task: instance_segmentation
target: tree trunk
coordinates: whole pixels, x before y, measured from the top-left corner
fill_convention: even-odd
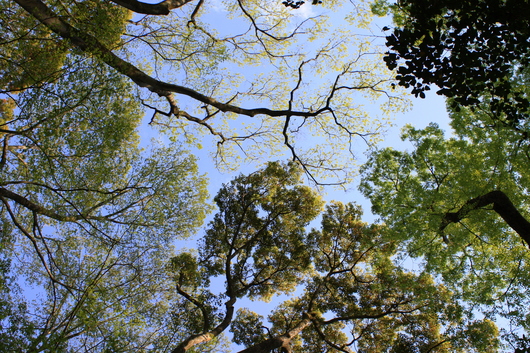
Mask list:
[[[195,335],[189,337],[178,345],[175,349],[172,350],[172,353],[184,353],[196,345],[207,342],[211,340],[221,334],[230,324],[232,320],[234,313],[234,305],[236,301],[236,298],[232,298],[225,303],[226,311],[225,316],[222,322],[216,327],[212,330],[203,334]]]

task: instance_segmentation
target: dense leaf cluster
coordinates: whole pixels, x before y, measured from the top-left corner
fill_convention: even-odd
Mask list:
[[[529,23],[530,6],[528,2],[515,0],[501,1],[427,1],[404,0],[397,3],[398,10],[405,19],[403,25],[396,28],[387,38],[387,45],[390,49],[384,59],[391,70],[396,69],[398,84],[412,89],[412,93],[423,98],[433,84],[439,87],[438,94],[453,98],[453,105],[473,106],[480,102],[484,93],[489,94],[492,98],[489,103],[491,112],[498,114],[503,113],[512,123],[517,124],[519,120],[529,118],[526,109],[530,103],[513,84],[511,79],[521,67],[527,67],[530,62],[530,40]]]
[[[184,330],[188,334],[172,352],[186,352],[198,344],[210,342],[229,329],[234,334],[233,341],[248,347],[241,352],[273,352],[277,350],[318,353],[323,351],[396,352],[407,347],[412,351],[452,352],[476,349],[482,352],[493,352],[498,343],[496,325],[488,320],[474,320],[452,293],[426,273],[413,273],[395,263],[396,242],[386,240],[386,228],[361,222],[361,209],[354,204],[330,203],[322,214],[321,227],[307,232],[304,227],[321,212],[322,203],[315,191],[300,184],[301,170],[292,164],[269,163],[266,168],[246,176],[240,176],[222,187],[215,198],[219,211],[209,225],[199,247],[198,257],[186,251],[173,258],[171,268],[177,288],[173,309],[174,330]],[[275,307],[267,318],[247,308],[235,309],[237,301],[245,297],[268,301],[273,295],[281,293],[289,294],[296,290],[301,294],[289,298]],[[215,276],[224,279],[223,289],[217,294],[209,284]]]
[[[491,113],[488,98],[485,94],[484,101],[473,109],[463,108],[458,111],[450,111],[453,135],[447,138],[438,125],[432,124],[421,130],[408,125],[403,131],[402,138],[413,146],[409,152],[386,148],[373,152],[362,170],[361,191],[372,201],[372,209],[389,226],[391,237],[403,241],[402,245],[410,255],[423,258],[429,270],[442,275],[448,286],[462,297],[471,301],[489,315],[502,315],[514,326],[528,331],[527,311],[530,286],[527,275],[530,264],[528,242],[530,231],[528,194],[530,189],[530,176],[527,168],[530,158],[530,143],[528,139],[528,126],[522,123],[516,127],[508,123],[505,116]],[[528,79],[526,74],[515,78],[512,83],[524,86]],[[505,337],[512,342],[518,334],[505,331]]]

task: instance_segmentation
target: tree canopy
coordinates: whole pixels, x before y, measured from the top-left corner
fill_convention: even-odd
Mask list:
[[[304,226],[321,212],[322,202],[314,190],[299,184],[303,172],[293,164],[283,166],[278,163],[270,163],[266,168],[246,176],[240,176],[222,187],[215,198],[219,210],[206,229],[197,253],[183,252],[172,259],[170,268],[176,288],[171,331],[183,333],[182,341],[171,352],[186,352],[196,345],[212,340],[230,327],[234,342],[247,347],[240,352],[320,352],[325,351],[354,352],[453,352],[466,351],[495,352],[498,344],[496,327],[491,321],[474,319],[443,285],[436,284],[433,277],[426,273],[411,273],[395,263],[396,243],[384,240],[384,227],[364,223],[360,220],[361,210],[355,204],[329,203],[322,215],[321,228],[306,232]],[[246,308],[234,310],[237,300],[246,297],[256,300],[269,300],[272,295],[295,290],[301,294],[282,303],[272,310],[266,322],[262,315]],[[224,280],[223,289],[218,293],[212,290],[210,280],[218,276]]]
[[[74,50],[10,1],[2,1],[0,59],[1,63],[0,136],[1,144],[0,171],[1,253],[0,308],[2,349],[9,351],[66,351],[73,346],[86,351],[97,349],[113,351],[134,345],[149,345],[150,332],[144,330],[145,321],[156,319],[158,306],[163,300],[154,294],[159,282],[160,259],[170,255],[174,239],[190,236],[202,222],[208,209],[205,178],[198,173],[195,157],[188,154],[180,142],[155,144],[145,151],[139,148],[138,128],[143,115],[141,105],[131,92],[132,86],[121,75],[98,60]],[[76,17],[77,25],[107,45],[119,43],[129,13],[109,5],[95,6],[94,2],[86,1],[62,10]],[[134,322],[130,320],[141,311],[144,319]],[[128,330],[118,329],[127,322]]]
[[[219,166],[234,170],[240,158],[255,162],[265,155],[298,160],[315,183],[340,184],[350,181],[355,169],[347,161],[355,157],[357,143],[371,143],[383,127],[384,113],[378,117],[362,108],[367,101],[378,102],[386,112],[398,109],[402,104],[390,88],[389,75],[380,64],[378,48],[372,43],[376,37],[367,32],[357,35],[349,29],[366,25],[371,14],[368,7],[361,3],[345,10],[336,23],[328,21],[321,8],[340,8],[341,2],[328,2],[308,11],[317,11],[314,16],[290,9],[281,4],[264,5],[261,1],[237,1],[215,4],[185,1],[166,1],[156,4],[127,0],[110,2],[93,0],[80,2],[68,1],[59,3],[37,0],[4,0],[6,10],[4,22],[13,17],[21,19],[6,26],[3,58],[10,73],[22,73],[12,82],[6,82],[9,92],[15,93],[40,80],[49,81],[66,74],[70,62],[63,59],[73,53],[82,58],[89,58],[125,79],[128,85],[123,91],[124,98],[136,100],[152,118],[150,122],[177,139],[183,136],[196,145],[216,144],[215,159]],[[314,139],[311,145],[303,141],[308,135]],[[28,59],[24,54],[29,46],[31,54]],[[46,56],[50,51],[54,52],[54,59]]]
[[[412,151],[403,151],[387,148],[372,153],[367,164],[363,168],[362,192],[372,201],[373,212],[379,215],[391,231],[391,238],[403,240],[408,253],[424,260],[429,270],[442,275],[446,284],[461,296],[471,300],[490,316],[500,315],[510,321],[513,327],[528,330],[527,303],[530,292],[527,273],[530,239],[529,206],[527,198],[529,186],[527,166],[530,158],[527,125],[512,126],[507,117],[491,112],[487,96],[483,95],[484,103],[474,107],[451,111],[451,125],[455,134],[448,139],[435,123],[424,129],[416,129],[410,126],[404,129],[403,138],[412,144]],[[517,77],[521,86],[527,89],[526,76]]]
[[[397,74],[385,70],[378,36],[370,31],[369,3],[283,1],[265,3],[259,0],[210,1],[166,0],[153,4],[130,0],[0,0],[0,317],[0,347],[9,351],[48,352],[221,352],[237,349],[246,352],[498,352],[506,341],[520,352],[530,346],[518,329],[528,330],[530,233],[527,166],[530,158],[528,124],[528,5],[512,1],[374,2],[374,12],[394,11],[396,26],[387,38],[386,65]],[[361,221],[362,210],[355,203],[323,202],[321,194],[304,183],[346,185],[357,172],[355,157],[367,145],[371,147],[387,124],[385,113],[403,108],[405,102],[393,79],[422,98],[433,84],[448,98],[454,135],[447,137],[435,123],[423,129],[405,127],[402,137],[412,143],[413,151],[373,150],[362,169],[361,189],[382,221],[372,225]],[[206,176],[198,172],[196,150],[208,145],[217,166],[234,171],[243,163],[263,168],[222,185],[214,200],[218,210],[201,229],[209,210]],[[143,120],[158,130],[158,140],[141,144],[139,132]],[[275,303],[268,313],[244,307],[249,300]],[[177,248],[176,241],[194,235],[200,240],[196,249]],[[499,329],[495,322],[501,318],[510,324]]]

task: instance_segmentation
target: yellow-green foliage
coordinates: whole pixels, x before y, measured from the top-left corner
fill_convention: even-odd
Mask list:
[[[131,12],[124,8],[116,5],[109,1],[87,0],[81,1],[73,1],[70,6],[73,8],[68,13],[70,16],[69,20],[78,29],[98,39],[99,41],[110,49],[114,49],[119,44],[127,22],[131,17]]]
[[[3,10],[0,14],[0,37],[4,42],[0,47],[0,89],[21,90],[29,86],[56,79],[65,57],[67,49],[64,42],[55,36],[47,29],[26,13],[12,2],[1,0],[0,6]]]
[[[62,69],[66,56],[72,48],[64,39],[59,38],[47,28],[10,1],[2,0],[0,6],[3,10],[0,16],[0,38],[4,39],[0,47],[0,88],[12,90],[23,90],[32,86],[54,81],[63,73]],[[130,11],[111,3],[91,0],[83,1],[63,1],[50,6],[62,19],[83,33],[93,36],[110,49],[116,48],[120,43],[127,21],[130,17]]]

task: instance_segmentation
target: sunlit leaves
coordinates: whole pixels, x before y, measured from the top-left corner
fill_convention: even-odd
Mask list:
[[[225,273],[230,262],[235,262],[230,267],[230,276],[234,279],[227,284],[228,290],[238,297],[245,296],[268,299],[274,294],[291,290],[295,287],[309,268],[310,262],[305,241],[304,226],[319,213],[321,205],[321,201],[314,191],[305,186],[298,185],[302,171],[293,164],[285,167],[278,163],[270,163],[265,169],[245,177],[240,177],[220,190],[215,200],[220,211],[214,218],[200,247],[200,252],[205,266],[212,274]]]
[[[304,12],[288,10],[282,4],[242,1],[216,4],[206,11],[204,7],[190,20],[193,7],[185,7],[170,14],[170,26],[166,17],[144,17],[128,27],[127,37],[142,56],[137,58],[140,66],[160,79],[185,85],[224,102],[243,107],[265,107],[275,110],[289,110],[299,112],[312,112],[316,116],[269,116],[265,114],[249,117],[218,109],[193,100],[178,98],[178,108],[194,117],[156,114],[152,122],[169,134],[200,136],[201,146],[210,148],[219,168],[233,170],[243,162],[262,163],[265,154],[281,158],[297,158],[318,182],[339,184],[352,180],[355,165],[348,162],[375,140],[385,126],[384,113],[379,116],[368,110],[363,104],[374,101],[391,110],[402,105],[391,95],[385,71],[379,64],[376,43],[368,36],[352,34],[347,20],[369,22],[370,12],[364,4],[356,4],[349,19],[330,23],[327,15],[322,14],[321,7],[306,7]],[[150,106],[166,112],[166,105],[155,95],[141,95]],[[342,5],[327,1],[323,6],[336,10]],[[215,24],[220,23],[220,17],[230,17],[217,29]],[[305,142],[309,136],[312,140],[311,145]],[[196,119],[203,119],[199,126]],[[133,59],[135,54],[127,53]],[[214,140],[209,139],[214,132]]]
[[[377,226],[369,226],[360,220],[361,211],[357,205],[334,202],[328,206],[322,217],[322,228],[311,231],[307,246],[312,255],[314,270],[304,281],[299,283],[299,295],[286,300],[274,309],[266,323],[262,317],[246,309],[239,310],[232,329],[238,341],[248,347],[259,344],[269,338],[269,342],[282,342],[295,352],[319,352],[333,350],[369,352],[399,352],[407,347],[412,352],[429,350],[440,352],[451,352],[478,349],[485,341],[495,348],[497,333],[494,325],[483,333],[482,338],[472,332],[484,322],[473,322],[464,317],[462,307],[445,287],[436,283],[433,277],[426,273],[414,274],[394,264],[395,245],[385,240],[385,228]]]
[[[498,314],[510,319],[512,323],[526,328],[522,314],[516,315],[512,308],[527,305],[528,281],[524,274],[528,265],[528,250],[522,240],[490,205],[478,208],[466,207],[469,200],[495,190],[501,190],[526,218],[528,213],[526,198],[528,187],[526,175],[527,154],[523,153],[527,143],[521,136],[525,128],[515,129],[508,124],[501,123],[482,106],[478,106],[474,113],[466,109],[453,114],[453,124],[457,137],[445,138],[443,133],[437,126],[432,124],[421,130],[408,127],[403,132],[403,138],[412,143],[413,150],[403,152],[388,148],[374,152],[363,170],[363,179],[361,191],[372,200],[373,211],[380,215],[389,228],[392,239],[404,240],[409,255],[420,257],[425,261],[428,270],[438,273],[459,297],[476,305],[489,315]],[[462,216],[457,222],[447,223],[447,214],[460,210]]]
[[[103,340],[105,348],[113,352],[152,345],[159,337],[155,335],[167,307],[167,298],[159,293],[167,284],[164,273],[165,260],[172,256],[172,243],[175,239],[187,237],[200,225],[206,213],[206,179],[198,174],[196,163],[178,141],[153,147],[147,151],[140,150],[138,131],[142,113],[130,83],[111,68],[93,59],[50,46],[60,42],[35,22],[31,25],[15,23],[21,31],[29,31],[27,35],[2,45],[3,55],[22,55],[24,40],[36,44],[46,35],[51,39],[34,50],[50,53],[46,59],[36,56],[33,63],[48,76],[43,76],[31,67],[12,61],[20,70],[6,68],[1,107],[2,151],[1,163],[2,209],[4,217],[3,238],[10,247],[2,250],[3,256],[13,259],[4,272],[17,275],[28,291],[40,293],[39,300],[26,303],[22,293],[21,300],[6,291],[13,305],[5,307],[3,321],[12,323],[2,328],[2,344],[10,344],[6,336],[18,337],[21,331],[29,350],[95,349]],[[60,7],[59,12],[76,13],[72,19],[79,27],[113,47],[120,43],[127,12],[108,3],[103,7],[87,1],[74,8]],[[24,78],[24,87],[14,87],[20,78]],[[20,21],[32,22],[22,15]]]
[[[0,16],[0,57],[1,69],[0,87],[2,91],[7,89],[20,90],[32,85],[39,84],[44,81],[52,81],[59,76],[62,63],[65,57],[66,47],[59,39],[55,37],[43,26],[39,26],[37,21],[23,12],[24,11],[10,1],[1,1],[0,6],[3,10]]]
[[[250,346],[258,342],[260,342],[266,339],[266,333],[264,330],[263,321],[263,317],[245,308],[246,309],[238,309],[237,315],[232,324],[230,330],[234,334],[233,341],[237,344],[246,346]]]

